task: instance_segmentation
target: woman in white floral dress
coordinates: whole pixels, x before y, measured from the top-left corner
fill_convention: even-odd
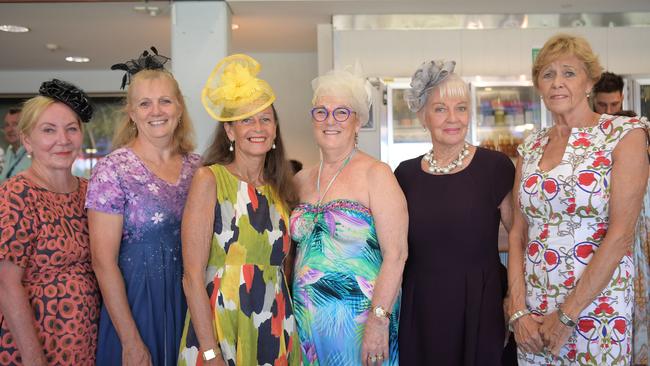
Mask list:
[[[584,38],[561,34],[551,38],[540,52],[533,68],[533,78],[546,106],[553,114],[554,126],[535,132],[520,146],[514,190],[519,205],[510,235],[509,284],[510,297],[508,309],[518,346],[519,365],[629,365],[631,361],[631,325],[634,297],[633,283],[634,267],[630,249],[648,175],[648,158],[646,152],[646,120],[595,114],[589,107],[588,97],[594,84],[600,77],[601,66]]]

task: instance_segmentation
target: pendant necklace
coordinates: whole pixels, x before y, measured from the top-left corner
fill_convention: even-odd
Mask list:
[[[464,158],[469,155],[469,144],[465,141],[463,148],[456,159],[451,162],[450,164],[445,167],[439,167],[437,161],[434,157],[433,152],[433,148],[428,152],[424,156],[423,160],[429,164],[428,171],[432,173],[442,174],[446,174],[452,171],[456,168],[462,166]]]
[[[318,200],[316,203],[316,214],[314,218],[314,222],[316,222],[318,215],[321,211],[321,204],[323,199],[331,187],[335,180],[344,168],[349,162],[353,156],[356,151],[356,148],[353,149],[346,158],[342,164],[334,175],[330,180],[324,192],[321,195],[320,183],[323,166],[323,161],[321,158],[317,179],[317,184]]]

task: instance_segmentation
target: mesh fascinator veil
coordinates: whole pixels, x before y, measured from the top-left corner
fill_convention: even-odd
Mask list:
[[[314,93],[312,103],[315,106],[318,97],[323,96],[334,96],[346,99],[351,103],[362,125],[368,121],[370,108],[372,104],[372,86],[368,80],[363,76],[363,72],[360,63],[357,61],[354,66],[348,66],[343,69],[334,69],[323,75],[313,79],[311,83]]]
[[[242,54],[236,54],[224,58],[217,65],[209,76],[201,95],[202,104],[211,117],[218,121],[227,122],[245,119],[265,109],[275,101],[275,94],[267,82],[256,77],[261,69],[260,64],[252,57]]]
[[[411,88],[406,90],[404,94],[404,99],[411,111],[417,112],[423,107],[427,100],[428,92],[443,81],[454,71],[455,65],[455,61],[432,60],[421,64],[412,77]]]
[[[136,59],[133,59],[125,62],[112,65],[110,70],[122,70],[126,72],[122,79],[121,89],[124,89],[126,85],[130,84],[131,78],[134,75],[138,72],[146,69],[153,70],[164,70],[164,66],[171,58],[158,54],[156,47],[150,47],[151,53],[146,50]]]

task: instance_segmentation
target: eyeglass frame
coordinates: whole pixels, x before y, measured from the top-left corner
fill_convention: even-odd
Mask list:
[[[326,107],[322,106],[313,107],[310,112],[311,116],[313,120],[319,123],[325,122],[329,118],[330,114],[336,122],[342,123],[347,121],[353,113],[357,112],[347,107],[337,107],[330,111]],[[346,110],[348,113],[347,117],[343,120],[338,120],[335,116],[335,112],[338,110]],[[322,120],[318,120],[314,115],[315,110],[325,110],[326,114]]]

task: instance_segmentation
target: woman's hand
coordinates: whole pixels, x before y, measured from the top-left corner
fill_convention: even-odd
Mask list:
[[[388,346],[389,340],[388,331],[389,323],[389,319],[381,318],[383,319],[378,318],[369,312],[368,319],[366,323],[362,345],[361,359],[364,366],[372,366],[381,365],[385,360],[389,358],[389,350]]]
[[[544,347],[544,343],[539,330],[540,326],[543,321],[542,317],[535,314],[528,314],[516,320],[513,325],[516,343],[521,349],[528,353],[540,353]]]
[[[566,325],[561,322],[557,311],[554,312],[543,317],[541,327],[540,325],[539,331],[545,345],[549,352],[556,356],[559,356],[560,350],[567,342],[574,329]]]
[[[122,360],[122,366],[151,366],[152,364],[151,357],[148,349],[144,343],[140,340],[136,342],[133,342],[127,345],[123,345]]]

